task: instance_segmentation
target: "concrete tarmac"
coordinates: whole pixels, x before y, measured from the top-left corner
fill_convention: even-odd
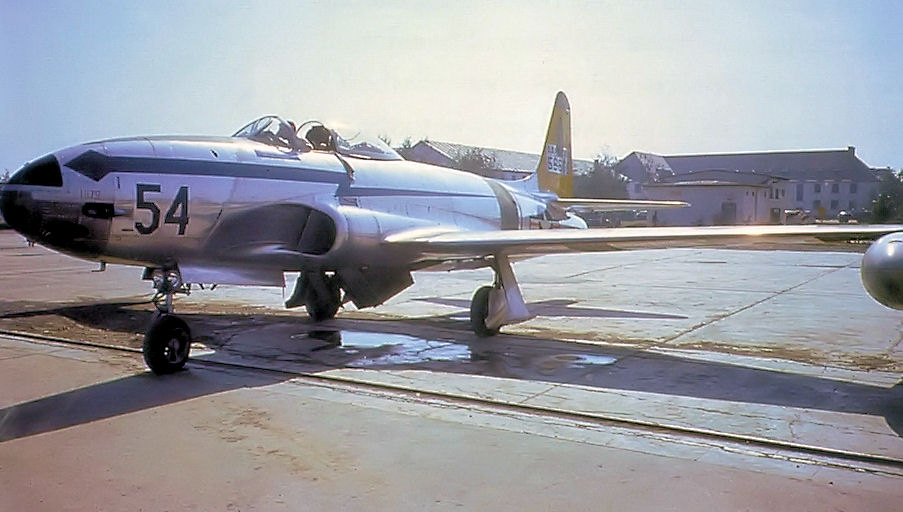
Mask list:
[[[544,257],[516,264],[515,270],[537,317],[492,340],[477,339],[467,331],[466,309],[470,294],[492,275],[482,271],[416,275],[417,284],[379,309],[341,312],[337,320],[312,325],[302,312],[281,310],[284,290],[226,287],[192,294],[177,304],[197,340],[188,371],[160,379],[145,372],[140,355],[2,335],[0,346],[0,510],[84,510],[510,509],[781,510],[897,510],[903,489],[900,314],[873,303],[858,284],[858,253],[684,249]],[[136,347],[151,309],[139,269],[110,266],[106,273],[90,274],[92,265],[23,244],[18,235],[0,231],[0,329]]]

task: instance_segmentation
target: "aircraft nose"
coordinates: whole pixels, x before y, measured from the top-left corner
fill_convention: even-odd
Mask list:
[[[6,208],[7,200],[6,195],[7,195],[4,184],[0,183],[0,219],[1,221],[4,217],[3,213]]]
[[[0,212],[6,224],[30,240],[58,250],[85,257],[94,257],[102,253],[108,241],[112,215],[112,203],[86,203],[81,199],[71,194],[64,188],[60,165],[54,155],[48,155],[28,164],[13,175],[8,182],[0,187]]]
[[[39,233],[41,215],[36,203],[33,198],[32,192],[37,188],[51,190],[61,188],[63,184],[61,170],[58,160],[54,154],[49,154],[27,164],[13,174],[0,190],[0,214],[8,225],[24,235],[33,236]]]
[[[25,234],[29,231],[28,226],[34,223],[28,220],[34,216],[29,211],[27,194],[20,191],[10,190],[9,186],[4,185],[0,190],[0,215],[5,223],[10,227],[21,233]]]
[[[15,193],[8,190],[5,184],[0,186],[0,223],[4,223],[15,229],[15,226],[11,219],[15,219],[15,214],[13,211],[15,203]]]

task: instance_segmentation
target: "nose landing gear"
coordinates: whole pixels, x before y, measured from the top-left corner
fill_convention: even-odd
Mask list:
[[[175,315],[161,313],[157,312],[145,336],[143,347],[144,360],[153,373],[160,375],[173,373],[182,369],[188,360],[191,341],[190,331],[186,323]]]
[[[174,373],[182,369],[188,360],[191,342],[190,330],[185,322],[173,313],[173,293],[188,293],[188,289],[184,286],[177,270],[164,271],[159,269],[152,272],[152,280],[156,293],[153,300],[157,309],[150,325],[145,334],[143,346],[143,355],[148,368],[154,373],[158,375]]]

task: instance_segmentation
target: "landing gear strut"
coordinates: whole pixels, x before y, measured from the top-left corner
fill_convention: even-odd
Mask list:
[[[190,330],[185,322],[173,314],[173,294],[179,292],[187,292],[182,283],[178,271],[174,270],[167,271],[155,270],[152,276],[154,286],[156,293],[153,300],[157,309],[150,325],[146,332],[143,345],[143,355],[146,363],[153,373],[159,375],[173,373],[182,369],[188,360],[191,342]]]
[[[476,336],[485,337],[497,335],[500,328],[504,325],[526,321],[533,317],[528,311],[508,257],[503,255],[497,255],[494,261],[495,281],[492,286],[483,286],[476,291],[471,302],[471,324]]]
[[[300,275],[296,283],[292,296],[286,301],[285,306],[289,308],[297,307],[303,304],[309,316],[313,321],[318,322],[334,318],[342,303],[339,279],[336,275],[328,275],[322,272],[307,272]]]

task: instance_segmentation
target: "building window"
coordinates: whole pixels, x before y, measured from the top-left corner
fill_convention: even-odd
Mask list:
[[[821,185],[820,183],[816,183],[814,186],[814,192],[817,194],[821,193]]]
[[[853,194],[857,193],[857,183],[850,183],[850,193]]]
[[[818,210],[821,206],[821,201],[818,199],[817,199],[813,201],[813,205],[812,209],[814,210]]]
[[[839,204],[838,200],[834,199],[836,200],[831,200],[830,207],[832,211],[834,211],[838,209]]]
[[[838,193],[839,193],[839,184],[837,183],[833,183],[832,186],[831,192],[835,194]]]
[[[856,208],[856,203],[854,200],[850,200],[849,203],[849,209],[851,212],[855,210]]]
[[[800,201],[799,202],[803,201],[804,197],[804,184],[799,182],[796,186],[796,201]]]

